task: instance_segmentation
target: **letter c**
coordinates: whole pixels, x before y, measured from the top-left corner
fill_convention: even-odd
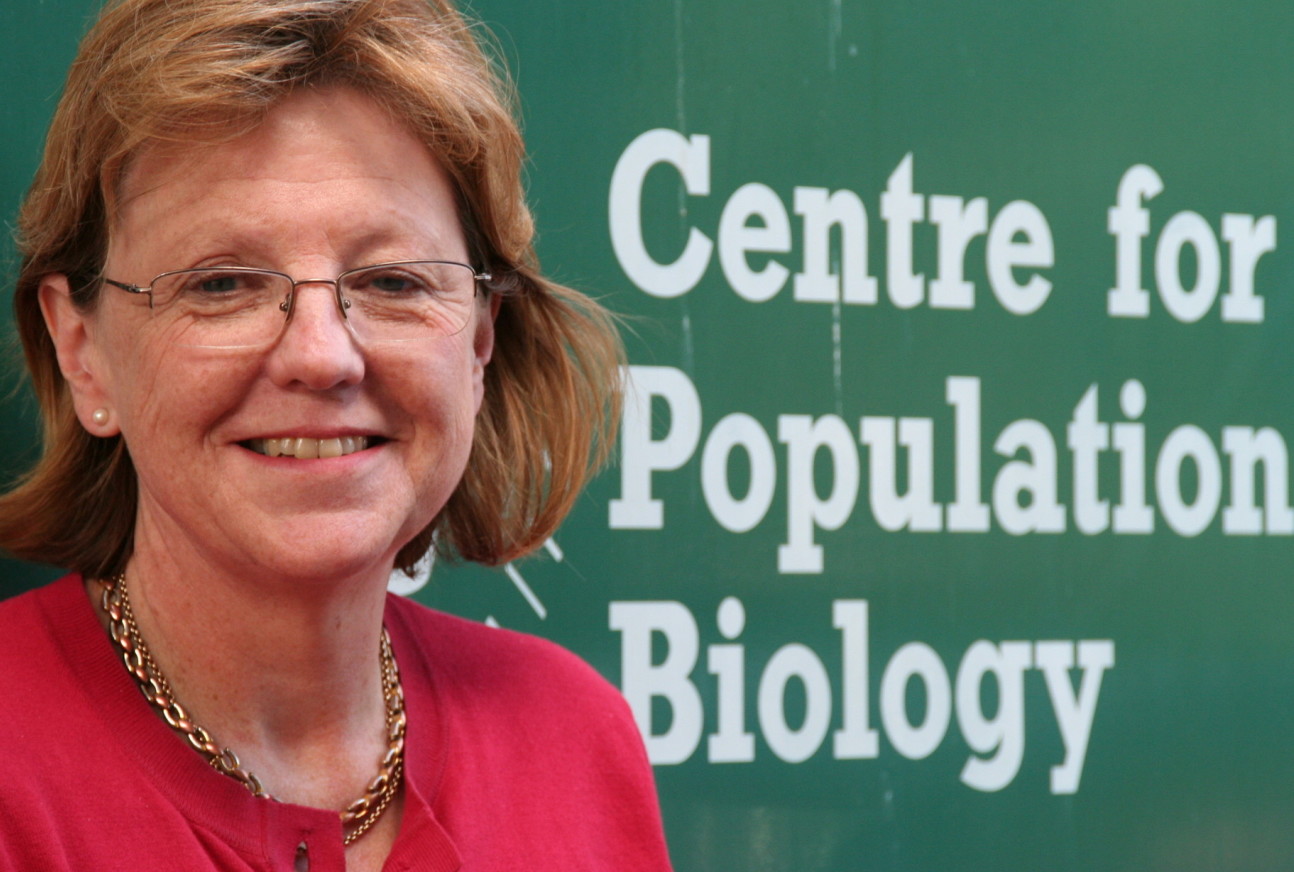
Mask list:
[[[675,131],[661,128],[645,132],[632,141],[618,160],[611,178],[609,198],[609,226],[613,249],[624,272],[642,291],[660,298],[673,298],[687,293],[699,282],[707,267],[713,251],[713,241],[695,227],[690,228],[686,245],[681,255],[673,263],[663,264],[654,260],[646,248],[642,232],[642,189],[647,174],[656,164],[667,163],[677,169],[689,196],[708,196],[710,191],[710,141],[707,135],[695,134],[689,138]]]

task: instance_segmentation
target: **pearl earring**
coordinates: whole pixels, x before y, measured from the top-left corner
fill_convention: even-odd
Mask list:
[[[109,418],[109,413],[107,409],[103,408],[100,408],[93,411],[91,418],[94,423],[101,426],[107,423]]]

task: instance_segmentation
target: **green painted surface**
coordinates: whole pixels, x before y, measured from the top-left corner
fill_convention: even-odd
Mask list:
[[[438,607],[554,638],[575,649],[640,700],[656,756],[684,758],[655,770],[678,870],[1283,870],[1294,855],[1294,764],[1283,750],[1294,697],[1288,467],[1244,496],[1253,474],[1231,467],[1247,429],[1266,432],[1282,460],[1292,437],[1290,252],[1294,13],[1280,3],[1016,3],[688,2],[595,4],[477,0],[519,83],[532,157],[530,182],[546,268],[631,316],[630,356],[646,388],[677,389],[653,402],[651,429],[631,420],[620,461],[594,484],[549,551],[505,572],[441,568],[417,597]],[[12,216],[88,3],[6,5],[0,194]],[[608,211],[613,174],[631,144],[652,129],[709,137],[708,193],[686,193],[679,168],[656,162],[641,182],[642,247],[660,265],[675,261],[694,227],[716,244],[695,286],[655,297],[613,243]],[[866,276],[876,280],[875,303],[798,301],[794,287],[815,238],[795,190],[853,191],[868,221]],[[929,474],[936,530],[886,529],[877,432],[932,433],[931,457],[910,481],[899,451],[898,492]],[[1111,317],[1107,292],[1117,284],[1116,236],[1108,224],[1124,174],[1137,164],[1152,167],[1164,190],[1122,211],[1125,228],[1145,209],[1147,237],[1137,242],[1147,317]],[[766,186],[764,210],[788,216],[783,251],[739,253],[740,220],[732,195],[750,182]],[[1095,677],[1077,786],[1051,774],[1071,752],[1057,715]],[[1052,256],[1027,257],[1011,246],[1012,202],[1028,202],[1053,239]],[[744,533],[724,528],[716,482],[740,502],[768,470],[773,493]],[[950,210],[984,197],[986,225],[1005,215],[998,240],[972,234],[958,259]],[[8,471],[30,456],[31,413],[16,400],[2,414]],[[1038,276],[1052,288],[1036,311],[1013,313],[992,290],[993,261],[1000,288]],[[956,262],[974,291],[970,309],[936,306],[934,279],[949,279]],[[749,732],[753,761],[712,763],[711,735]],[[1146,447],[1139,476],[1153,532],[1135,533],[1135,451],[1113,448],[1140,433]],[[787,271],[756,303],[730,264]],[[947,394],[977,385],[980,427],[958,426]],[[903,729],[947,702],[948,727],[923,747]],[[811,422],[840,434],[838,463],[794,433]],[[912,269],[903,269],[901,201],[918,202],[927,217],[911,225]],[[905,662],[948,673],[948,691],[900,681]],[[1090,666],[1049,687],[1043,666],[1067,651]],[[823,273],[848,272],[859,249],[834,235]],[[995,791],[962,780],[969,759],[997,760]],[[1028,666],[975,683],[976,652]],[[745,691],[720,725],[721,696],[737,687],[721,664],[739,656]],[[778,553],[789,542],[800,559],[821,545],[821,572],[791,572]],[[668,658],[686,654],[687,614],[696,622],[696,664],[670,679]],[[729,432],[770,449],[771,464],[721,449]],[[8,563],[0,584],[14,592],[49,574]],[[811,488],[841,500],[836,518],[810,518]],[[633,484],[645,474],[664,517],[656,526]],[[692,421],[698,429],[673,461],[651,464]],[[740,600],[744,627],[718,620],[721,602]],[[995,450],[1002,434],[1032,438],[1033,451]],[[1032,508],[1010,491],[1015,475],[1033,481]],[[912,197],[890,178],[910,154]],[[924,275],[921,295],[902,298],[905,273]],[[1110,446],[1093,456],[1070,445],[1104,437]],[[659,613],[668,629],[635,649]],[[1209,277],[1210,245],[1217,245],[1217,297]],[[1058,532],[1010,532],[1031,520]],[[1261,244],[1264,217],[1274,225],[1274,246]],[[1075,411],[1095,388],[1093,418]],[[633,525],[612,524],[617,499]],[[717,748],[745,757],[740,737]],[[702,719],[691,726],[692,686]]]

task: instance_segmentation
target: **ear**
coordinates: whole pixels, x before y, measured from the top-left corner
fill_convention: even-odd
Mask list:
[[[473,341],[473,387],[475,395],[475,404],[478,411],[483,400],[484,388],[484,372],[492,357],[495,335],[494,325],[503,299],[501,294],[490,294],[486,301],[486,307],[480,312]]]
[[[114,436],[120,431],[104,378],[95,337],[95,319],[73,302],[66,275],[54,273],[42,278],[38,293],[41,310],[56,351],[59,368],[72,393],[74,408],[83,427],[91,434],[102,437]]]

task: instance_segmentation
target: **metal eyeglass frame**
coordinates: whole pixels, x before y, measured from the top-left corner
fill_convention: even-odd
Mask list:
[[[297,289],[302,285],[319,284],[331,284],[343,320],[349,321],[346,311],[352,305],[342,294],[342,284],[347,277],[359,273],[386,267],[398,267],[416,264],[439,264],[459,266],[471,271],[474,282],[474,297],[478,291],[479,282],[492,280],[492,273],[477,270],[469,264],[457,261],[430,259],[376,263],[344,271],[333,279],[321,278],[298,280],[286,273],[276,270],[262,268],[235,266],[204,267],[165,271],[154,276],[146,286],[125,283],[103,276],[100,281],[132,294],[148,294],[150,310],[154,310],[153,288],[159,281],[171,276],[193,273],[212,272],[229,272],[279,276],[291,283],[291,288],[285,300],[279,304],[279,309],[285,313],[285,322],[290,319],[294,308]]]

